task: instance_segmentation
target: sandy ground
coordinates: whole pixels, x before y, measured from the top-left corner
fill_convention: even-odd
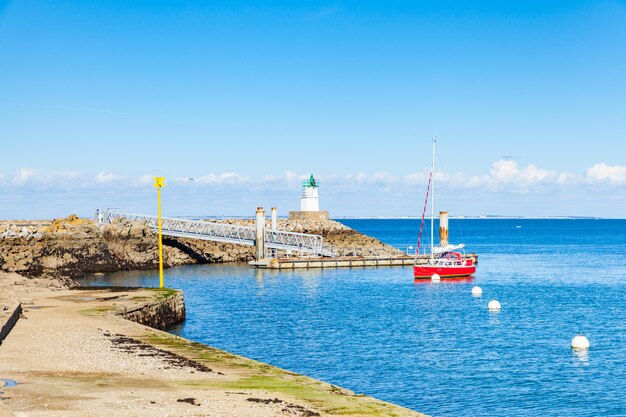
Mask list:
[[[0,379],[16,380],[17,386],[3,388],[0,380],[0,416],[324,416],[346,415],[361,416],[422,416],[417,413],[308,378],[193,342],[125,320],[112,313],[121,306],[142,303],[155,298],[155,291],[133,290],[114,294],[95,290],[53,290],[21,285],[7,286],[7,280],[0,280],[3,296],[20,297],[24,311],[23,316],[0,347]]]

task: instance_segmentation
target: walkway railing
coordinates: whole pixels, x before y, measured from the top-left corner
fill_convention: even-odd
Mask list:
[[[194,220],[175,218],[162,218],[162,235],[252,246],[255,246],[255,227],[230,224],[213,221]],[[318,256],[335,256],[335,250],[330,246],[324,244],[323,237],[319,235],[280,231],[265,230],[265,248],[312,254]],[[157,217],[139,214],[125,213],[115,210],[105,209],[99,215],[98,223],[110,223],[117,218],[143,222],[154,230],[158,230]]]

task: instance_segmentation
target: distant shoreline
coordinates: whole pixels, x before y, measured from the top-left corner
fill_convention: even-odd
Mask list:
[[[450,219],[484,220],[560,220],[626,220],[626,218],[600,217],[580,216],[494,216],[487,215],[483,216],[449,216]],[[334,217],[333,220],[352,219],[358,220],[365,219],[374,219],[397,220],[421,220],[421,217],[415,216],[397,217],[375,216],[348,216],[346,217]]]
[[[471,216],[456,216],[450,215],[449,218],[455,220],[626,220],[626,217],[603,217],[581,216],[503,216],[493,215]],[[338,221],[345,220],[421,220],[421,216],[334,216],[329,219]],[[253,216],[239,216],[231,215],[209,216],[184,215],[169,217],[174,218],[200,220],[225,220],[229,219],[244,220],[254,220]],[[49,219],[44,220],[38,219],[0,219],[0,223],[17,223],[15,224],[30,223],[34,224],[43,223],[50,223]],[[288,219],[288,216],[278,216],[278,219]],[[91,219],[91,216],[80,217],[86,219]]]
[[[626,218],[614,217],[573,216],[510,216],[488,215],[480,216],[449,216],[450,219],[485,220],[573,220],[626,220]],[[331,220],[417,220],[421,220],[421,216],[333,216]],[[214,220],[233,219],[253,219],[253,216],[186,216],[172,216],[177,218],[198,219]],[[288,216],[278,216],[279,219],[286,219]]]

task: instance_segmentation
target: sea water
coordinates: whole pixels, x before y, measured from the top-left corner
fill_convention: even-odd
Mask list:
[[[411,267],[275,271],[254,270],[245,265],[198,265],[166,269],[166,285],[185,290],[188,318],[173,333],[435,416],[626,416],[626,220],[565,219],[561,220],[476,219],[450,220],[451,243],[466,243],[468,250],[480,254],[476,277],[467,281],[414,282]],[[371,220],[340,220],[347,225],[393,245],[416,245],[419,220]],[[136,285],[152,286],[158,283],[157,271],[120,272],[85,280],[90,284]],[[571,350],[570,340],[581,331],[591,341],[591,349],[581,352]],[[495,297],[503,304],[500,312],[488,312],[487,303]],[[474,284],[483,287],[483,297],[475,298],[470,293]]]

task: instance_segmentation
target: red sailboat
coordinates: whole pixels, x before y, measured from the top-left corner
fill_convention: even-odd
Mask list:
[[[467,277],[475,273],[476,269],[476,260],[475,256],[466,256],[464,252],[464,245],[449,245],[447,241],[448,220],[446,212],[441,212],[440,225],[440,247],[434,247],[434,198],[435,180],[434,176],[435,168],[435,154],[436,138],[433,138],[432,155],[432,165],[426,195],[414,265],[414,279],[460,278]],[[431,213],[431,249],[429,258],[420,257],[421,238],[424,225],[425,214],[428,203],[429,193],[431,189],[432,184]]]

